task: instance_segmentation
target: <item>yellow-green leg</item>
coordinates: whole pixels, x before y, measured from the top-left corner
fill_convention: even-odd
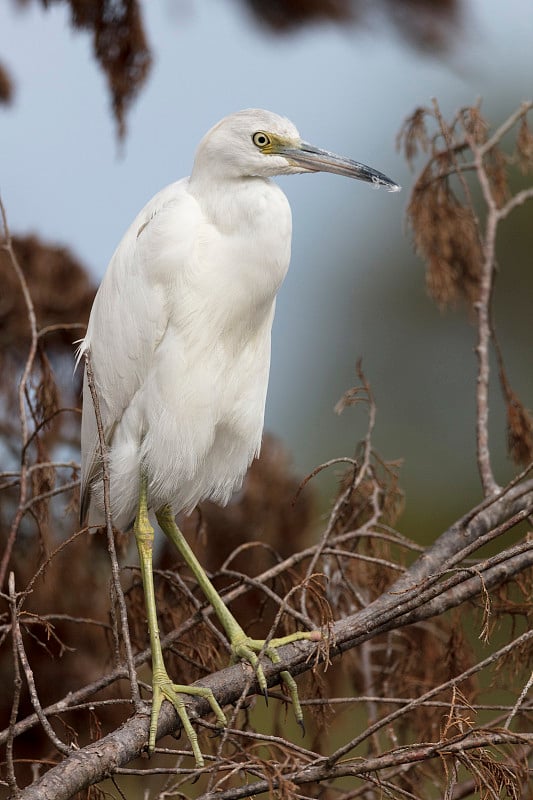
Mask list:
[[[222,600],[176,523],[170,506],[165,506],[156,513],[157,519],[163,531],[176,547],[198,582],[200,587],[216,613],[228,637],[231,646],[233,662],[245,658],[255,670],[260,687],[267,700],[268,696],[266,679],[257,655],[261,650],[275,663],[279,663],[278,647],[303,639],[316,641],[320,639],[319,631],[296,632],[288,636],[272,639],[265,648],[265,641],[249,638]],[[297,723],[303,728],[303,714],[295,681],[288,671],[283,671],[279,674],[290,694]]]
[[[222,727],[227,723],[226,718],[210,689],[203,687],[178,685],[173,683],[168,676],[164,663],[160,641],[155,600],[152,566],[152,552],[154,533],[148,517],[146,480],[142,477],[138,513],[134,525],[134,529],[139,555],[145,597],[146,609],[151,645],[153,675],[152,679],[153,691],[148,748],[150,753],[155,749],[158,719],[162,703],[165,698],[172,703],[178,714],[185,732],[190,742],[197,766],[203,766],[204,762],[198,743],[196,733],[188,717],[183,695],[202,696],[207,700],[216,716],[218,724]]]

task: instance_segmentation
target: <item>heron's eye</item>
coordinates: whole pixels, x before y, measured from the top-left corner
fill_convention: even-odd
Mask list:
[[[252,141],[257,147],[262,148],[270,144],[271,140],[269,136],[265,133],[261,131],[257,131],[252,137]]]

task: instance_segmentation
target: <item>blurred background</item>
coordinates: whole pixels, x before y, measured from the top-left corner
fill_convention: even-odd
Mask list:
[[[528,0],[453,0],[426,3],[419,0],[292,2],[159,0],[139,4],[153,62],[145,82],[124,115],[126,129],[121,139],[104,73],[94,59],[92,33],[72,28],[68,4],[5,0],[0,6],[0,61],[12,84],[12,100],[0,107],[0,190],[13,235],[35,234],[48,243],[67,247],[98,283],[117,244],[133,217],[157,190],[190,171],[196,145],[208,128],[228,113],[246,107],[263,107],[290,117],[307,141],[372,165],[404,186],[399,196],[331,175],[308,175],[279,179],[292,205],[294,226],[292,265],[278,301],[266,426],[287,445],[296,468],[303,476],[324,460],[352,454],[368,423],[363,405],[337,416],[332,408],[354,381],[356,360],[360,358],[376,399],[378,413],[374,444],[385,459],[404,459],[400,479],[408,503],[399,527],[418,540],[454,519],[480,497],[474,454],[475,332],[463,309],[442,315],[426,295],[422,265],[414,255],[403,218],[413,178],[394,143],[405,116],[437,96],[445,115],[482,97],[484,115],[497,126],[533,91],[533,10]],[[505,225],[496,320],[511,380],[526,406],[533,405],[531,357],[522,344],[531,340],[533,226],[529,223],[531,209],[523,208]],[[505,454],[505,420],[496,392],[491,406],[494,453],[500,482],[511,474]],[[333,469],[316,478],[325,509],[336,476]]]

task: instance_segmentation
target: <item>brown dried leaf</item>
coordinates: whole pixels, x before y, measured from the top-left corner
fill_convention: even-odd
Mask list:
[[[31,474],[32,482],[32,494],[34,498],[53,490],[55,483],[55,470],[52,466],[32,470]],[[38,501],[32,505],[32,509],[39,526],[47,524],[49,516],[49,506],[50,498],[46,498]],[[49,455],[41,439],[37,437],[36,441],[37,455],[37,463],[44,463],[49,461]]]
[[[66,516],[73,515],[79,516],[80,491],[79,484],[70,492],[64,509],[64,513]],[[80,477],[78,469],[72,468],[69,478],[69,481],[74,481],[79,480]]]
[[[462,110],[461,119],[465,130],[478,146],[486,141],[489,128],[488,124],[481,114],[479,106],[471,106]]]
[[[528,781],[528,765],[526,759],[513,758],[510,753],[500,752],[500,760],[496,760],[495,756],[486,748],[482,748],[468,752],[461,752],[458,757],[462,764],[472,775],[476,789],[476,795],[485,800],[492,798],[506,797],[518,800],[524,796],[523,790]]]
[[[0,63],[0,103],[6,105],[10,104],[13,98],[14,92],[12,79],[4,65]]]
[[[533,169],[533,134],[528,124],[528,120],[525,114],[520,121],[516,142],[516,148],[520,169],[525,174]]]
[[[268,0],[244,0],[261,23],[278,32],[287,32],[307,24],[313,24],[334,21],[338,23],[347,22],[355,17],[352,0],[329,0],[325,3],[321,0],[286,0],[282,3],[278,2],[273,3]]]
[[[427,152],[429,147],[429,139],[426,124],[426,117],[432,113],[426,107],[418,107],[404,122],[397,136],[396,145],[398,151],[403,151],[405,157],[410,167],[413,168],[413,162],[420,151]]]
[[[72,21],[75,27],[89,29],[92,33],[94,54],[105,74],[111,94],[114,115],[118,126],[119,137],[123,138],[126,131],[125,119],[127,110],[144,84],[150,70],[152,59],[145,32],[138,0],[102,0],[98,3],[89,3],[85,0],[66,0],[71,8]]]
[[[89,716],[90,724],[89,722],[90,738],[91,742],[98,741],[102,738],[103,734],[102,729],[102,724],[94,708],[89,708]]]
[[[456,40],[457,34],[462,22],[461,3],[456,0],[397,0],[393,2],[385,2],[382,7],[390,14],[395,26],[411,46],[415,47],[426,53],[444,52],[448,47],[450,42]],[[359,3],[364,7],[374,8],[376,3]]]
[[[501,658],[496,663],[494,668],[493,685],[496,686],[509,685],[509,682],[515,682],[517,678],[521,681],[527,673],[528,666],[532,663],[533,655],[533,640],[529,639],[512,648]]]
[[[476,218],[471,208],[461,203],[450,187],[446,179],[431,180],[430,166],[424,171],[415,185],[407,211],[414,234],[415,248],[427,263],[426,282],[429,293],[442,309],[455,304],[462,296],[472,308],[477,298],[482,262],[482,254]]]
[[[498,147],[493,147],[486,156],[484,163],[487,175],[491,185],[492,195],[497,206],[501,208],[509,198],[510,194],[507,169],[507,157],[503,151]]]
[[[410,46],[432,54],[445,51],[451,42],[455,41],[462,22],[461,5],[460,0],[397,0],[393,2],[369,3],[362,0],[288,0],[273,2],[269,0],[241,0],[261,23],[276,32],[287,33],[307,25],[325,24],[331,21],[340,25],[368,25],[373,15],[380,19],[385,15],[399,34]]]
[[[314,730],[309,731],[315,735],[310,748],[317,752],[323,751],[323,738],[329,738],[329,727],[333,720],[335,713],[332,705],[328,702],[331,694],[327,678],[327,670],[315,669],[310,672],[304,673],[299,677],[298,682],[301,697],[321,702],[312,703],[306,706],[305,714],[311,716],[314,722]]]
[[[37,419],[40,423],[45,423],[52,418],[60,406],[60,392],[56,382],[50,362],[42,347],[38,347],[38,357],[41,370],[41,378],[36,390],[36,404],[35,411]]]
[[[493,592],[491,607],[493,616],[499,618],[508,617],[514,626],[519,618],[523,618],[527,625],[533,617],[533,568],[527,568],[518,575],[514,576],[512,580],[497,587]]]
[[[354,386],[345,391],[344,393],[334,406],[335,413],[342,414],[345,409],[356,405],[360,403],[364,403],[369,402],[369,392],[367,386]]]
[[[507,406],[507,433],[508,451],[510,456],[517,465],[525,466],[533,461],[533,421],[530,414],[512,390],[508,387],[506,400]]]

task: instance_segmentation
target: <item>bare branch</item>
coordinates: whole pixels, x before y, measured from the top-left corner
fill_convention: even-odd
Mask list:
[[[19,505],[13,520],[2,559],[0,563],[0,588],[4,585],[6,574],[20,523],[24,514],[24,508],[27,498],[27,486],[26,475],[28,463],[26,446],[29,436],[28,423],[26,411],[26,393],[37,350],[37,323],[33,303],[25,277],[14,251],[7,221],[6,210],[0,197],[0,211],[5,241],[0,247],[7,252],[12,267],[17,277],[24,300],[30,332],[30,347],[19,384],[18,393],[18,410],[21,429],[22,455]]]
[[[39,700],[32,670],[31,669],[25,652],[17,613],[13,614],[12,634],[16,645],[17,653],[23,668],[31,699],[32,705],[39,720],[48,737],[56,749],[62,754],[69,755],[71,748],[63,743],[56,735],[53,729],[44,713]],[[14,579],[13,577],[12,586],[14,591]]]
[[[97,425],[99,441],[100,454],[102,466],[102,474],[107,541],[112,573],[115,600],[118,605],[121,623],[121,632],[126,654],[126,664],[130,681],[132,701],[137,711],[141,711],[142,705],[137,679],[129,629],[126,605],[124,595],[120,581],[120,570],[115,545],[111,516],[109,466],[109,460],[100,410],[99,400],[95,385],[93,372],[91,364],[90,354],[87,350],[84,355],[87,380],[93,403]]]

